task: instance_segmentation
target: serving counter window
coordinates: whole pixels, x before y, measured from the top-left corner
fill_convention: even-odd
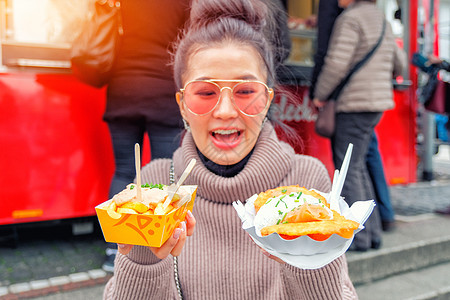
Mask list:
[[[79,32],[80,25],[87,15],[88,9],[88,0],[79,0],[75,1],[69,0],[0,0],[0,23],[1,49],[2,57],[1,64],[8,67],[36,67],[66,69],[70,68],[69,55],[70,46],[73,40]]]
[[[110,180],[114,170],[114,163],[111,142],[107,126],[102,120],[105,106],[105,89],[97,89],[81,82],[71,74],[70,63],[70,49],[72,41],[79,32],[82,22],[89,14],[88,0],[0,0],[0,139],[5,146],[0,157],[0,191],[4,200],[0,212],[0,226],[45,221],[91,217],[95,216],[95,206],[107,200]]]
[[[318,0],[310,0],[294,1],[292,0],[287,2],[287,8],[289,16],[288,26],[290,30],[292,45],[291,53],[288,59],[287,63],[293,65],[307,67],[314,67],[314,62],[313,58],[316,50],[317,20]]]

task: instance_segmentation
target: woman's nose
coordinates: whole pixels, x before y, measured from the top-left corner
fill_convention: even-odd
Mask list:
[[[238,116],[238,112],[236,107],[234,106],[232,98],[232,92],[231,88],[227,87],[223,87],[221,91],[219,102],[217,106],[214,111],[214,116],[218,118],[233,118]]]

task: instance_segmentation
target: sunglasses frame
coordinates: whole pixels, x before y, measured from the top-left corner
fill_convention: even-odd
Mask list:
[[[259,115],[265,111],[269,104],[269,98],[272,93],[273,95],[273,89],[268,87],[264,82],[256,80],[238,80],[216,79],[212,79],[214,80],[208,79],[210,80],[192,80],[186,83],[183,88],[179,90],[181,94],[181,101],[184,102],[188,110],[193,114],[198,116],[202,116],[206,115],[210,113],[217,107],[219,103],[222,98],[222,91],[225,89],[229,89],[231,93],[231,99],[234,106],[238,111],[247,116],[251,117],[255,117]],[[214,85],[219,88],[220,93],[217,101],[213,108],[209,111],[203,114],[199,114],[191,110],[184,100],[184,93],[187,86],[194,82],[205,82],[210,83]],[[266,104],[263,110],[259,113],[254,115],[243,112],[237,105],[234,98],[233,94],[234,88],[238,85],[246,82],[259,83],[265,87],[268,94]],[[231,82],[231,83],[235,82],[236,84],[231,87],[222,87],[216,82],[223,82],[227,83]]]

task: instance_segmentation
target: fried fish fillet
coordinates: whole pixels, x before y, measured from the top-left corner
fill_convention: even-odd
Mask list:
[[[359,223],[347,219],[335,211],[333,211],[333,219],[328,220],[294,223],[286,223],[268,226],[261,229],[261,234],[264,236],[274,233],[278,233],[282,237],[286,239],[293,239],[303,235],[307,235],[316,240],[324,240],[333,234],[337,234],[345,238],[351,238],[354,230],[355,230],[359,227]]]
[[[260,210],[263,205],[270,202],[269,199],[280,196],[285,195],[289,198],[292,193],[300,193],[311,196],[319,200],[317,204],[310,203],[298,204],[295,208],[289,207],[289,211],[283,215],[280,211],[281,216],[276,225],[270,225],[262,228],[261,233],[264,237],[276,232],[285,239],[293,239],[305,235],[320,241],[325,240],[333,234],[337,234],[345,238],[351,238],[355,229],[359,228],[359,223],[347,219],[334,210],[330,210],[330,206],[324,197],[317,192],[297,185],[283,186],[260,193],[254,203],[256,213]]]
[[[295,192],[301,192],[307,195],[310,195],[316,198],[321,200],[328,208],[329,205],[324,197],[318,193],[312,190],[309,190],[304,187],[300,187],[299,185],[292,185],[288,186],[283,186],[268,190],[268,191],[260,193],[254,203],[255,209],[257,213],[261,207],[271,198],[279,196],[285,194],[289,194]]]

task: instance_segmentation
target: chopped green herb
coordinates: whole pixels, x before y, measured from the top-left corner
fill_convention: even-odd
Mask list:
[[[280,218],[277,222],[277,226],[281,221]]]
[[[273,198],[271,198],[264,204],[268,204]]]
[[[293,197],[294,197],[294,193],[292,193],[288,196]]]
[[[275,206],[276,208],[280,202],[280,199]]]
[[[287,189],[282,189],[282,191],[281,191],[284,195],[287,191]]]
[[[287,214],[286,212],[283,216],[284,217],[280,220],[283,221],[284,220]]]
[[[287,204],[282,200],[286,195],[285,195],[281,197],[280,196],[279,202],[278,201],[277,206],[278,204],[280,201],[284,203],[286,207],[287,208],[288,208]]]
[[[163,184],[159,184],[147,183],[140,186],[143,188],[157,188],[162,190],[164,187],[164,185]]]
[[[130,190],[134,189],[134,187],[136,186],[132,185],[130,186]]]
[[[302,194],[302,192],[300,192],[297,198],[297,199],[301,199],[300,198]]]
[[[280,210],[278,211],[279,215],[282,215],[284,213]]]
[[[294,200],[294,202],[299,202],[299,200]]]

